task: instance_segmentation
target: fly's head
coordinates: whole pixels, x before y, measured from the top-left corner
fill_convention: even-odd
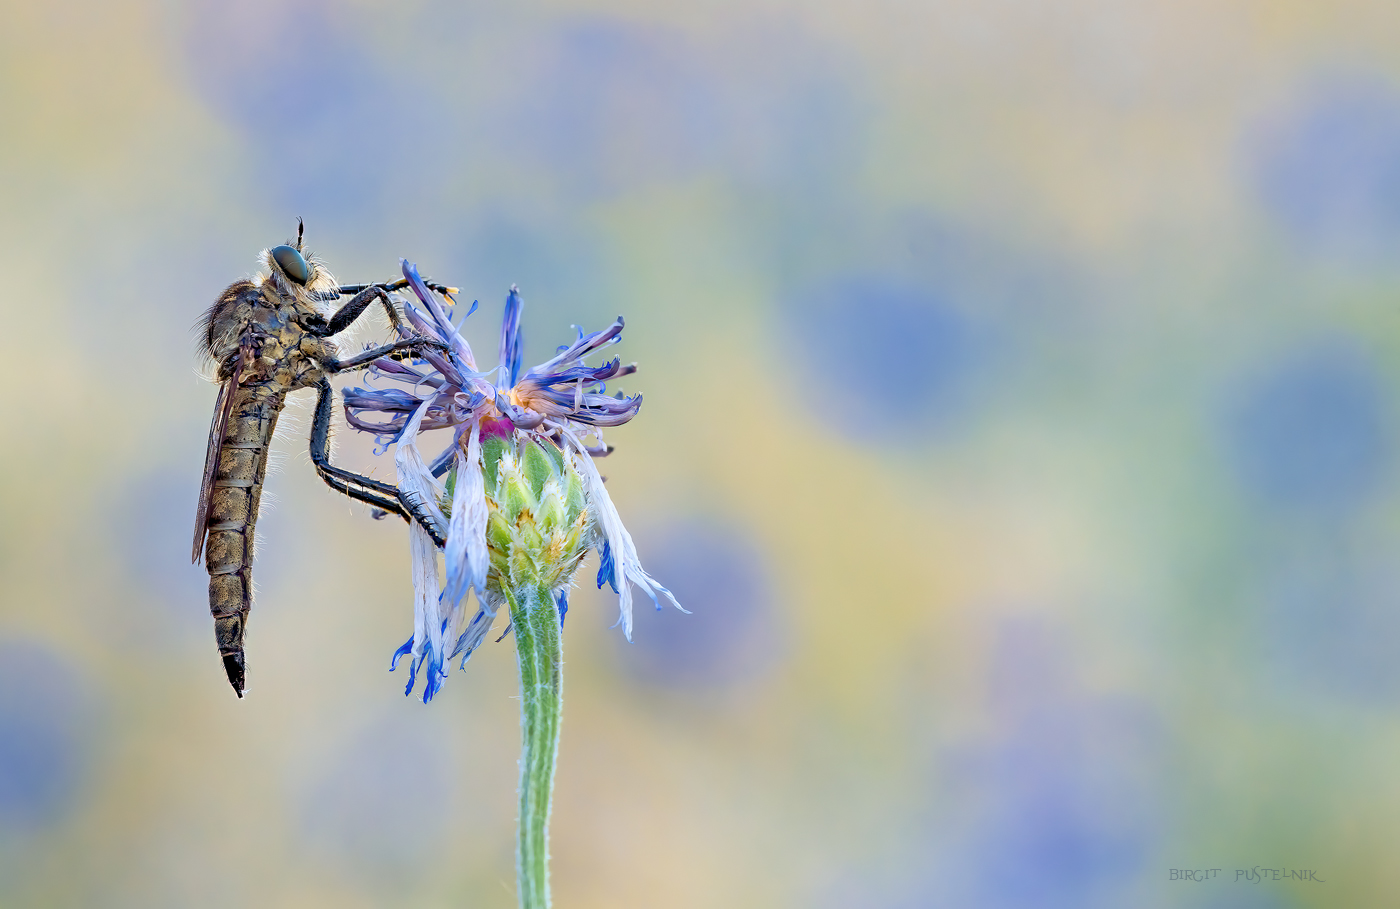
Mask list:
[[[314,313],[320,311],[318,293],[335,289],[336,283],[322,261],[303,246],[304,224],[299,218],[296,240],[264,250],[261,259],[269,274],[265,280],[279,300],[289,302],[300,308],[306,308]]]
[[[205,314],[201,324],[201,351],[219,365],[219,376],[225,377],[233,372],[233,357],[246,356],[247,349],[257,349],[259,359],[281,360],[300,348],[304,326],[324,319],[323,300],[335,299],[336,281],[316,256],[304,248],[302,227],[299,221],[296,240],[262,251],[261,260],[268,273],[236,281],[225,290]]]

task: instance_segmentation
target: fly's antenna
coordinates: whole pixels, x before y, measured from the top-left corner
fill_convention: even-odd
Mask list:
[[[302,249],[302,242],[304,230],[304,223],[303,218],[299,216],[297,219],[298,225],[296,244],[296,249],[300,252]]]

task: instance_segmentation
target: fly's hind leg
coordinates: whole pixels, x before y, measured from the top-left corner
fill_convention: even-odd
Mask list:
[[[445,539],[438,525],[422,502],[407,495],[392,485],[336,467],[329,462],[329,440],[334,391],[329,381],[323,378],[318,385],[318,399],[313,422],[310,445],[310,454],[318,473],[331,488],[352,498],[401,517],[407,521],[416,521],[427,530],[439,547],[445,545]]]
[[[318,385],[318,399],[311,433],[310,454],[317,471],[331,487],[351,497],[408,519],[408,515],[397,502],[398,491],[395,486],[336,467],[329,461],[329,441],[331,416],[333,405],[333,390],[328,379],[322,379]]]

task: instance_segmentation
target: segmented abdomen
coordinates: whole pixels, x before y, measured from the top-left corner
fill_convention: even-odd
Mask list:
[[[272,435],[284,401],[284,394],[263,384],[238,386],[225,430],[211,492],[205,552],[206,566],[210,574],[209,591],[210,610],[214,619],[216,638],[229,680],[241,697],[245,689],[243,641],[252,598],[252,564],[255,526]]]

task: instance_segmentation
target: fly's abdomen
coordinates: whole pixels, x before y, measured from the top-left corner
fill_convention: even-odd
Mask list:
[[[225,429],[211,492],[207,523],[206,566],[210,574],[209,597],[217,643],[230,682],[241,698],[245,689],[244,635],[252,600],[252,564],[255,527],[271,439],[285,397],[263,385],[239,386]]]

